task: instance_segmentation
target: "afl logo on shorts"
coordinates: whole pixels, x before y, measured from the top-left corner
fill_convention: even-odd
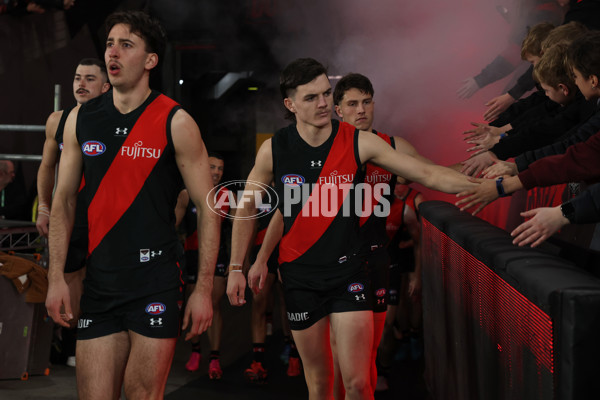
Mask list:
[[[100,155],[105,152],[106,148],[105,144],[101,142],[97,141],[86,141],[82,146],[82,151],[85,155],[92,156],[96,156]]]
[[[358,293],[363,291],[364,289],[364,285],[360,283],[353,283],[348,286],[348,291],[352,293]]]
[[[381,288],[375,291],[375,296],[378,297],[384,297],[386,293],[386,289],[385,288]]]
[[[289,175],[284,175],[281,179],[282,183],[287,186],[294,187],[298,187],[302,185],[305,181],[305,179],[303,176],[295,174],[287,174]]]
[[[154,315],[159,315],[165,312],[166,311],[166,307],[163,303],[159,303],[157,302],[155,303],[151,303],[147,305],[145,310],[147,314]]]

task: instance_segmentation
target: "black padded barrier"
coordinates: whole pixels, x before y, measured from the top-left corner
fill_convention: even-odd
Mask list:
[[[507,232],[441,201],[429,201],[421,204],[422,232],[423,296],[425,347],[425,379],[433,398],[437,400],[551,399],[570,400],[600,398],[600,279],[547,251],[512,245],[512,239]]]

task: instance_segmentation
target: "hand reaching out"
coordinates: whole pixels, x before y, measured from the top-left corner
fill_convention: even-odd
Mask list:
[[[472,147],[468,149],[467,148],[467,152],[475,152],[474,155],[476,155],[486,151],[490,149],[499,142],[500,138],[501,137],[493,135],[489,132],[486,133],[477,138],[467,141],[467,143],[476,145]]]
[[[463,211],[475,206],[478,206],[471,214],[475,215],[479,212],[488,204],[495,200],[499,197],[495,180],[485,179],[478,179],[468,178],[472,181],[481,183],[474,188],[457,194],[456,197],[461,197],[463,198],[454,204],[457,206],[463,206],[459,209]]]
[[[467,99],[469,98],[481,88],[479,86],[473,77],[466,79],[462,82],[462,86],[456,92],[459,98],[463,99]]]
[[[469,176],[476,177],[486,168],[494,164],[498,160],[492,153],[487,151],[482,153],[475,155],[466,160],[462,162],[463,166],[460,172],[464,174]]]
[[[515,100],[510,94],[506,93],[502,95],[494,98],[485,104],[488,108],[483,117],[487,121],[492,121],[496,119],[503,112],[507,110],[509,106],[513,104]]]
[[[483,170],[483,178],[493,179],[497,177],[502,176],[508,175],[513,176],[518,174],[518,170],[516,164],[512,162],[503,161],[499,159],[496,163],[490,166]]]
[[[556,207],[546,207],[534,209],[520,213],[523,218],[531,218],[520,225],[511,232],[511,236],[515,237],[512,243],[521,247],[531,243],[531,248],[539,245],[565,225],[569,224],[569,220],[563,216],[560,206]]]

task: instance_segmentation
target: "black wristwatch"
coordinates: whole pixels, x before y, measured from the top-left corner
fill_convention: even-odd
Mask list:
[[[563,216],[569,220],[569,223],[572,223],[573,217],[574,219],[575,210],[571,202],[569,201],[562,204],[561,203],[560,209]]]

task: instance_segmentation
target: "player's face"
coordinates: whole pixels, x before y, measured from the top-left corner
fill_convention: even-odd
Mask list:
[[[120,24],[116,24],[110,31],[107,39],[105,55],[105,60],[111,84],[116,88],[127,88],[135,86],[140,80],[146,70],[147,72],[154,67],[158,61],[157,54],[147,52],[144,40],[136,34],[131,32],[128,25]]]
[[[549,99],[561,105],[564,105],[568,102],[568,98],[561,87],[555,88],[551,86],[544,83],[540,83],[540,84],[546,95]]]
[[[223,174],[224,166],[224,161],[220,159],[213,157],[208,157],[210,172],[214,187],[215,186],[221,181],[221,179]]]
[[[573,74],[575,83],[581,92],[588,101],[598,98],[598,92],[592,88],[592,77],[585,77],[580,71],[573,67]]]
[[[340,105],[335,106],[337,114],[341,117],[343,121],[349,123],[360,130],[371,131],[374,117],[374,102],[372,96],[355,88],[351,88],[345,92]]]
[[[286,99],[288,107],[295,115],[298,123],[304,123],[318,127],[322,127],[330,123],[333,103],[331,86],[326,75],[322,74],[309,83],[303,85],[299,85],[293,95]]]
[[[109,86],[101,72],[100,68],[96,65],[79,65],[76,70],[73,82],[73,91],[75,99],[78,103],[82,104],[93,98],[94,98],[107,91]]]
[[[14,164],[12,162],[8,161],[4,163],[6,163],[6,171],[0,170],[0,184],[5,185],[7,185],[13,181],[15,176]]]

